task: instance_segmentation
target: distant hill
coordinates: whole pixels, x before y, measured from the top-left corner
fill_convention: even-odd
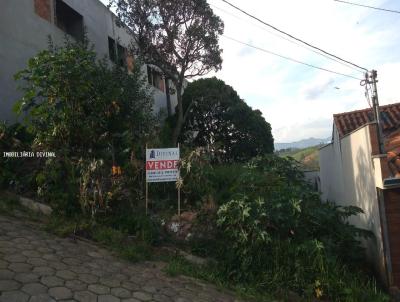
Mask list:
[[[274,144],[275,148],[275,151],[278,151],[282,149],[303,149],[309,147],[316,146],[321,144],[325,144],[331,141],[331,137],[323,139],[314,138],[304,139],[299,141],[288,143],[276,143]]]
[[[296,160],[302,164],[304,170],[319,170],[319,145],[315,146],[309,147],[302,149],[287,149],[276,152],[279,156],[284,157],[288,157],[288,156],[292,157]]]

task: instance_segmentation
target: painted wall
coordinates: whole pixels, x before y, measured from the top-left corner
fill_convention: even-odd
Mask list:
[[[375,234],[375,239],[364,243],[367,249],[367,257],[383,281],[386,282],[386,272],[384,259],[383,246],[378,200],[375,181],[375,172],[373,163],[370,130],[371,124],[368,124],[363,127],[340,139],[336,128],[334,125],[333,139],[332,143],[320,149],[320,174],[322,197],[323,200],[328,200],[344,206],[354,205],[361,208],[365,213],[355,217],[351,218],[350,222],[359,227],[371,230]]]
[[[48,36],[51,36],[55,44],[62,44],[66,34],[54,24],[54,13],[52,13],[50,22],[42,18],[35,13],[34,4],[34,0],[18,0],[16,1],[6,1],[0,11],[0,120],[15,121],[16,117],[12,112],[12,105],[21,97],[21,93],[17,91],[17,84],[13,78],[14,74],[26,67],[28,59],[32,57],[40,51],[47,48],[48,42]],[[94,43],[95,49],[99,58],[108,57],[108,35],[115,40],[120,40],[121,45],[127,47],[131,44],[131,40],[128,34],[124,29],[118,28],[115,24],[114,15],[99,0],[65,0],[64,2],[74,9],[83,16],[83,20],[90,42]],[[155,88],[151,87],[154,92],[154,108],[156,112],[167,106],[165,93]],[[176,107],[176,95],[171,95],[172,108]],[[145,75],[146,68],[142,69]],[[54,2],[50,0],[52,7]]]

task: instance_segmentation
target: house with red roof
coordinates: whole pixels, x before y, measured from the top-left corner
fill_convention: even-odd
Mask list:
[[[373,266],[381,280],[388,286],[396,286],[400,288],[400,135],[400,103],[380,106],[381,131],[378,131],[372,108],[342,113],[334,115],[332,142],[320,148],[320,176],[322,199],[326,201],[331,201],[343,206],[357,206],[364,210],[364,214],[352,218],[350,222],[359,227],[371,230],[376,237],[365,242],[368,260]],[[379,141],[381,141],[385,152],[380,152]]]

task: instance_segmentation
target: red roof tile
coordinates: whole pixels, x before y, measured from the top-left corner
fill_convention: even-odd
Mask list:
[[[353,111],[344,113],[334,114],[334,122],[339,132],[339,136],[342,137],[350,133],[360,127],[370,122],[374,122],[374,116],[373,112],[371,108],[366,109]],[[397,103],[381,106],[380,105],[380,109],[384,135],[388,135],[393,131],[400,128],[400,103]]]

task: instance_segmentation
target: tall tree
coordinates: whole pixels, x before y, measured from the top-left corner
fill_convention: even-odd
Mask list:
[[[274,149],[270,123],[266,122],[259,110],[254,110],[245,103],[231,86],[227,85],[223,81],[213,77],[214,78],[200,79],[189,84],[185,90],[183,97],[183,107],[186,112],[180,139],[186,145],[207,147],[214,155],[217,160],[225,162],[240,161],[245,161],[255,156],[273,152]]]
[[[219,45],[219,36],[223,33],[224,25],[221,19],[215,15],[206,0],[110,0],[110,6],[115,6],[118,19],[117,24],[121,26],[129,26],[134,42],[132,46],[135,53],[143,58],[145,63],[154,65],[161,69],[165,76],[173,82],[176,90],[178,103],[177,108],[177,119],[172,138],[173,143],[176,144],[181,131],[184,117],[182,102],[182,92],[185,80],[206,74],[213,70],[217,71],[221,68],[222,62],[221,54],[222,50]]]

